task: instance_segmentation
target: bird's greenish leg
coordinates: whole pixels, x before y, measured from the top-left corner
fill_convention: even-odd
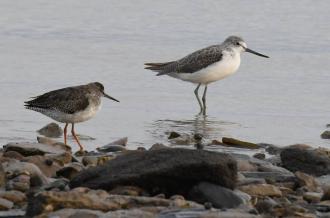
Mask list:
[[[204,112],[203,111],[203,108],[202,103],[199,97],[198,92],[199,89],[201,85],[201,84],[200,82],[194,91],[194,93],[196,97],[200,107],[200,113]]]
[[[202,97],[203,107],[203,115],[206,115],[206,97],[207,89],[207,85],[205,85],[204,92]]]

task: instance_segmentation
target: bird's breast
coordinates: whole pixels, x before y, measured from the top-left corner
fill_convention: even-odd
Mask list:
[[[71,118],[74,123],[83,122],[90,119],[95,116],[98,111],[99,111],[101,107],[101,103],[95,104],[91,104],[91,102],[88,106],[88,107],[81,111],[79,111],[71,115]]]
[[[228,76],[231,75],[236,72],[240,65],[240,55],[233,55],[235,56],[229,55],[225,55],[222,60],[215,63],[211,65],[207,68],[205,70],[205,74],[207,75],[207,79],[206,83],[210,83],[215,81],[223,79]]]

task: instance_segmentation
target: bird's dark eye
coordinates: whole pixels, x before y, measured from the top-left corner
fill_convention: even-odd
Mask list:
[[[236,45],[240,46],[240,43],[238,42],[236,42]]]

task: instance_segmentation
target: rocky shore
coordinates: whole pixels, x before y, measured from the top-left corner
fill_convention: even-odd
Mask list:
[[[193,136],[171,132],[169,138],[170,146],[155,144],[148,150],[141,148],[130,150],[126,149],[127,138],[121,139],[93,151],[75,155],[67,145],[46,137],[38,137],[37,142],[23,143],[7,143],[0,152],[0,217],[58,217],[62,218],[85,217],[126,217],[130,218],[155,217],[165,218],[180,217],[205,218],[226,217],[244,217],[330,217],[330,150],[301,144],[279,147],[269,144],[256,144],[230,138],[226,138],[205,143],[200,135]],[[218,151],[227,148],[248,149],[252,155],[223,152]],[[186,144],[186,148],[174,146]]]

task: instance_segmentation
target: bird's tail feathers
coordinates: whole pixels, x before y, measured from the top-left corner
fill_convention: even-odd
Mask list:
[[[162,75],[169,73],[168,68],[169,70],[170,65],[171,65],[175,62],[173,61],[169,62],[159,63],[145,63],[144,66],[145,64],[145,69],[148,69],[153,71],[158,72],[157,76]]]

